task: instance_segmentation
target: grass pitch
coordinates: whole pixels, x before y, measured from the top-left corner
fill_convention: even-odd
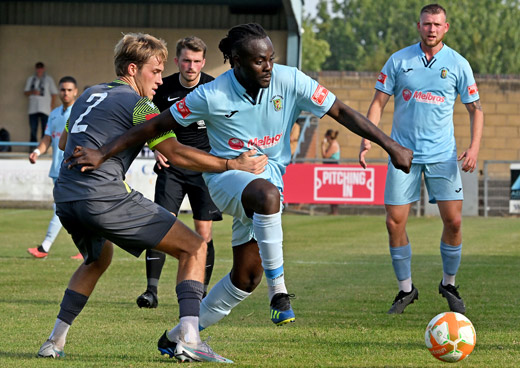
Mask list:
[[[419,291],[419,300],[409,306],[401,316],[385,314],[398,291],[389,256],[384,218],[380,216],[366,217],[361,216],[311,217],[287,214],[283,216],[286,281],[290,291],[298,297],[292,301],[297,323],[277,328],[270,321],[265,282],[224,320],[202,332],[202,339],[212,336],[211,345],[215,351],[235,361],[237,367],[440,367],[447,364],[433,358],[424,345],[424,331],[429,320],[437,314],[448,310],[447,303],[438,293],[437,287],[443,273],[439,250],[441,223],[439,218],[410,218],[408,229],[413,251],[412,268],[414,283]],[[71,327],[65,349],[67,357],[60,361],[35,358],[37,351],[52,329],[67,282],[79,262],[68,258],[77,252],[67,233],[62,231],[46,260],[32,259],[25,248],[36,246],[43,238],[52,213],[47,210],[0,209],[0,216],[0,363],[2,367],[164,367],[175,361],[161,357],[155,346],[162,332],[178,323],[178,311],[174,289],[177,263],[173,258],[167,259],[159,287],[159,308],[152,310],[138,309],[134,300],[146,287],[144,256],[138,260],[116,247],[112,264],[97,286],[86,307]],[[458,365],[462,367],[520,367],[520,222],[514,218],[465,218],[463,224],[463,258],[457,281],[467,306],[467,316],[474,324],[477,334],[477,344],[473,353]],[[230,235],[231,219],[225,216],[225,220],[214,225],[216,261],[212,284],[229,272],[231,265]],[[190,216],[180,215],[185,223],[192,225]]]

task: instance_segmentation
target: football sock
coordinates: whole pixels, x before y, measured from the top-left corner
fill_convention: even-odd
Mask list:
[[[443,273],[443,279],[442,284],[443,286],[447,286],[449,284],[455,286],[455,275],[449,275],[445,273]]]
[[[43,248],[45,252],[49,252],[50,249],[52,245],[59,233],[62,227],[62,225],[60,221],[58,216],[56,214],[56,206],[55,204],[53,205],[54,209],[54,214],[49,223],[45,239],[42,243],[42,248]]]
[[[214,263],[215,256],[213,240],[210,240],[207,244],[207,248],[206,265],[205,269],[204,288],[204,295],[208,294],[207,293],[212,274]]]
[[[179,314],[180,320],[179,327],[185,342],[200,342],[199,330],[198,329],[199,323],[200,303],[202,299],[203,291],[203,283],[193,280],[183,280],[176,287],[177,298],[179,305]],[[171,332],[173,334],[180,331],[174,328]]]
[[[440,249],[443,266],[443,270],[445,274],[455,276],[457,273],[461,260],[461,256],[462,244],[455,246],[449,245],[441,241],[440,244]],[[447,284],[443,282],[444,286]]]
[[[393,268],[398,281],[405,281],[410,278],[410,292],[411,290],[411,255],[412,257],[411,244],[409,243],[404,246],[394,247],[390,247],[390,256],[391,254]],[[406,292],[408,290],[402,290]]]
[[[48,253],[52,245],[52,242],[46,239],[41,243],[41,248],[44,252]]]
[[[50,340],[54,341],[56,348],[62,351],[64,347],[66,342],[66,338],[70,325],[63,321],[58,318],[57,317],[55,324],[55,325],[49,337]]]
[[[157,251],[153,249],[147,249],[146,254],[146,263],[147,285],[147,289],[157,294],[157,289],[161,273],[165,262],[166,256],[163,252]]]
[[[266,276],[266,280],[268,287],[268,291],[269,301],[277,292],[282,292],[287,293],[284,279],[283,256],[283,233],[281,219],[281,209],[278,213],[266,215],[254,213],[253,218],[253,226],[258,245],[263,268]]]
[[[60,310],[57,317],[61,320],[71,326],[74,320],[79,314],[82,310],[88,301],[88,297],[84,295],[67,288],[64,294],[64,296],[60,305]]]
[[[399,290],[401,290],[407,293],[411,292],[412,290],[412,280],[411,278],[407,278],[407,279],[400,281],[402,280],[398,280]]]
[[[208,294],[202,301],[200,308],[200,313],[199,324],[201,330],[206,328],[218,322],[230,313],[232,309],[251,294],[245,291],[239,289],[233,285],[230,278],[230,274],[226,274],[215,286],[214,285]]]
[[[186,316],[181,318],[179,324],[167,333],[167,336],[170,341],[176,341],[180,337],[184,341],[188,343],[200,343],[201,341],[198,328],[199,324],[199,318],[194,316]]]

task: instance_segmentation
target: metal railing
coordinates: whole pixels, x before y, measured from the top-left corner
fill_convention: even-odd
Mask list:
[[[484,183],[483,182],[484,188],[483,193],[484,197],[483,206],[484,217],[488,217],[489,212],[490,208],[489,203],[489,194],[490,190],[489,185],[490,178],[489,167],[490,165],[503,164],[520,164],[520,161],[506,160],[485,160],[483,165]],[[511,175],[507,172],[507,176]]]

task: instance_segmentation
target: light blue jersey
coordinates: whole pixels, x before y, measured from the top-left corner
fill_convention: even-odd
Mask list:
[[[56,179],[58,178],[61,164],[64,155],[63,151],[59,149],[58,144],[66,123],[71,113],[72,105],[64,110],[62,105],[54,109],[49,116],[46,128],[44,134],[51,136],[52,158],[51,167],[49,173],[49,177]]]
[[[255,102],[247,93],[245,89],[237,80],[232,69],[218,77],[212,82],[199,86],[185,98],[170,108],[172,115],[179,124],[186,126],[199,120],[205,120],[212,154],[224,158],[234,158],[243,152],[256,148],[259,152],[267,155],[270,160],[265,172],[257,176],[268,180],[282,191],[283,187],[282,176],[291,159],[290,142],[290,132],[301,111],[308,111],[320,117],[327,113],[335,101],[335,96],[317,82],[293,67],[274,64],[272,72],[271,82],[268,88],[261,89]]]
[[[479,99],[478,89],[473,76],[472,70],[466,59],[446,45],[428,61],[418,42],[393,54],[384,66],[374,88],[389,95],[394,95],[394,101],[395,107],[391,137],[402,145],[412,150],[414,154],[413,163],[433,163],[456,159],[457,154],[454,134],[453,111],[456,98],[460,95],[462,103],[467,104]]]

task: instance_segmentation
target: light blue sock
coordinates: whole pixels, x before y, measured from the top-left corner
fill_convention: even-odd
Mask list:
[[[461,258],[462,242],[460,245],[456,246],[449,245],[441,241],[440,244],[440,248],[441,256],[443,264],[443,271],[448,275],[456,275],[460,264]]]
[[[283,256],[283,234],[281,216],[281,211],[275,214],[266,215],[254,213],[253,218],[253,226],[255,235],[258,245],[263,268],[266,276],[266,281],[268,286],[269,300],[277,293],[287,293],[284,279]]]
[[[411,255],[412,257],[411,245],[409,242],[407,245],[398,247],[390,247],[390,253],[395,274],[398,280],[401,281],[411,278]]]
[[[202,301],[200,306],[199,327],[200,330],[204,329],[218,322],[230,313],[233,308],[250,295],[249,293],[239,289],[233,285],[230,278],[230,274],[226,274],[215,286],[213,286],[208,294]]]

